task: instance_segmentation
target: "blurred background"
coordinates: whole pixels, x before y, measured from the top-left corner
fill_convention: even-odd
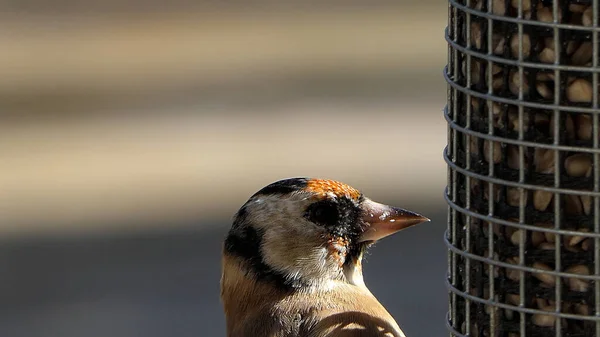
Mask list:
[[[443,35],[448,7],[443,2],[398,0],[288,1],[250,0],[241,1],[55,0],[0,0],[0,337],[187,336],[225,336],[224,318],[219,300],[220,248],[234,212],[259,188],[284,177],[307,176],[336,179],[358,188],[377,201],[401,206],[429,216],[433,221],[382,241],[372,249],[365,264],[365,282],[411,337],[446,336],[444,322],[448,302],[445,288],[446,252],[442,239],[447,215],[443,199],[446,171],[441,154],[446,141],[446,127],[442,114],[446,94],[442,71],[447,59]]]

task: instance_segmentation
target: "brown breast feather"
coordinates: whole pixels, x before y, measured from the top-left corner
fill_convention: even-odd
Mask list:
[[[228,271],[221,279],[221,293],[226,315],[228,337],[348,337],[405,337],[395,321],[386,310],[366,288],[342,283],[331,292],[307,293],[296,291],[286,291],[268,282],[257,281],[245,268],[241,259],[225,254],[223,258],[223,268]]]

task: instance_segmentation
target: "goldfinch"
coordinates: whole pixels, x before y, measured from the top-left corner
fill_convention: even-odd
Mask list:
[[[307,178],[291,178],[272,183],[251,196],[235,215],[232,226],[224,242],[222,263],[221,294],[225,314],[228,337],[289,337],[293,336],[320,337],[365,337],[384,336],[405,337],[395,320],[370,292],[363,280],[361,263],[364,252],[373,242],[406,228],[429,220],[424,216],[402,209],[374,202],[352,187],[337,181]]]

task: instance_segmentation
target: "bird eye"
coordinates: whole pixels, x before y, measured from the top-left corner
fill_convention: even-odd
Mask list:
[[[337,204],[328,200],[317,202],[309,206],[306,212],[306,217],[312,222],[319,225],[324,226],[334,226],[338,223],[339,215]]]

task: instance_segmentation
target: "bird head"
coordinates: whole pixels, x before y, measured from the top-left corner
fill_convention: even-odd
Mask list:
[[[325,289],[338,281],[364,286],[362,275],[361,261],[365,249],[376,241],[401,230],[429,220],[425,217],[416,213],[372,201],[356,189],[338,181],[306,178],[292,178],[275,182],[263,188],[252,196],[235,215],[233,225],[225,241],[224,254],[241,258],[244,262],[245,273],[259,280],[272,281],[283,287],[299,289]]]

